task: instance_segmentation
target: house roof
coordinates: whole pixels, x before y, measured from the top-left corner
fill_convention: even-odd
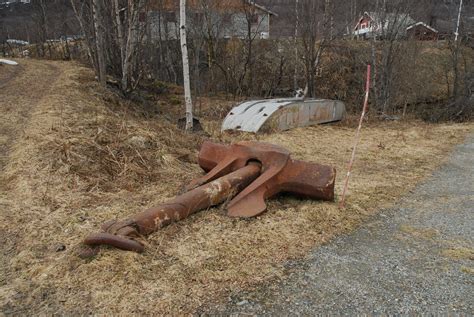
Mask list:
[[[373,21],[377,23],[379,23],[383,21],[387,21],[390,23],[400,22],[403,21],[405,25],[406,24],[410,25],[415,23],[415,20],[408,14],[386,13],[368,12],[364,12],[363,16],[359,19],[357,24],[356,26],[360,24],[364,18],[364,17],[368,17]]]
[[[415,23],[415,21],[409,14],[405,13],[387,13],[381,12],[383,13],[375,12],[365,12],[364,15],[366,15],[376,22],[381,22],[386,21],[390,23],[395,23],[402,22],[406,24],[410,25]]]
[[[259,9],[268,13],[271,15],[278,16],[278,14],[270,10],[264,6],[262,5],[257,4],[255,1],[247,0],[247,3],[254,6]]]
[[[425,27],[430,30],[436,33],[438,33],[438,31],[432,27],[428,25],[423,22],[418,22],[416,23],[411,25],[407,27],[407,30],[414,28],[412,27],[420,26],[420,25]]]

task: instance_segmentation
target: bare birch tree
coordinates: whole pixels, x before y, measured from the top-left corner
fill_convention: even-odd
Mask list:
[[[94,37],[87,25],[89,21],[89,15],[86,13],[89,12],[89,3],[85,1],[81,2],[77,5],[75,0],[70,0],[71,4],[80,28],[81,33],[84,35],[84,39],[86,43],[86,50],[88,58],[90,63],[93,67],[97,77],[99,76],[98,71],[97,61],[97,57],[95,53],[94,41]]]
[[[118,79],[120,89],[125,96],[129,95],[137,86],[144,73],[143,62],[141,58],[144,53],[143,47],[146,27],[147,7],[147,0],[70,0],[73,9],[84,37],[88,55],[92,65],[101,84],[105,86],[107,75]]]
[[[315,96],[316,74],[321,61],[321,56],[326,44],[328,34],[327,29],[331,3],[330,0],[325,0],[324,5],[321,1],[311,0],[302,0],[300,3],[300,11],[299,22],[301,33],[302,48],[301,53],[305,71],[305,75],[306,85],[304,91],[304,99],[308,96],[313,97]],[[325,7],[323,12],[321,15],[321,6]],[[322,15],[323,17],[322,21],[317,17]]]
[[[190,83],[189,62],[187,45],[186,34],[186,0],[180,0],[180,37],[182,57],[183,69],[183,75],[185,96],[186,114],[186,131],[193,131],[193,107],[192,103]]]
[[[134,64],[133,58],[136,54],[139,47],[142,35],[142,29],[139,24],[139,14],[144,8],[144,0],[128,0],[125,6],[121,7],[119,0],[113,0],[114,18],[118,45],[120,52],[121,80],[121,89],[123,93],[127,94],[131,88],[132,80],[131,76],[133,64]]]

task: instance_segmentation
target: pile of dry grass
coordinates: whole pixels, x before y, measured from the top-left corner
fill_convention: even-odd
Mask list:
[[[199,307],[222,299],[227,292],[254,286],[263,281],[283,277],[285,260],[303,257],[310,249],[327,241],[336,235],[354,228],[367,217],[408,191],[442,161],[446,152],[472,129],[472,125],[428,125],[419,122],[368,124],[364,129],[345,210],[339,210],[335,203],[303,200],[285,196],[270,200],[268,212],[254,219],[242,220],[227,218],[222,207],[199,213],[179,223],[171,225],[149,237],[147,251],[142,255],[107,249],[91,260],[83,260],[76,256],[77,246],[85,235],[98,229],[101,223],[112,218],[120,218],[171,198],[181,185],[199,174],[200,170],[194,162],[202,137],[186,135],[161,118],[136,115],[131,108],[89,82],[91,76],[86,70],[70,64],[60,64],[62,72],[47,98],[39,102],[23,137],[14,147],[6,173],[11,183],[10,190],[4,203],[10,212],[8,217],[2,217],[0,225],[15,240],[8,259],[7,282],[0,287],[0,303],[5,311],[71,314],[102,313],[176,313],[193,312]],[[212,120],[204,122],[214,140],[231,141],[243,139],[258,139],[288,147],[296,158],[335,166],[338,171],[336,192],[340,194],[343,172],[350,153],[354,129],[344,124],[313,127],[260,136],[221,134],[216,129],[218,123]],[[64,245],[67,250],[58,253],[58,245]],[[209,102],[211,108],[220,106]]]
[[[133,114],[137,113],[129,103],[122,102],[117,97],[106,91],[101,91],[105,96],[97,96],[96,102],[100,102],[101,98],[108,99],[109,107],[98,108],[96,103],[84,103],[78,102],[72,113],[63,113],[62,122],[53,128],[59,136],[47,145],[52,170],[67,169],[67,176],[72,176],[71,180],[76,178],[92,188],[85,189],[89,191],[95,188],[105,191],[112,192],[124,189],[130,191],[138,190],[142,187],[167,178],[177,178],[182,181],[191,177],[187,171],[192,170],[195,160],[195,152],[198,148],[200,141],[200,136],[187,135],[177,130],[174,125],[166,121]],[[89,89],[88,93],[94,93],[94,89]]]

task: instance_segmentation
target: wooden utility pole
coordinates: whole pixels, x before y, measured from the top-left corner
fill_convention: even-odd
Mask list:
[[[93,0],[93,17],[94,23],[95,39],[97,59],[98,75],[100,84],[105,87],[106,85],[106,67],[105,60],[104,37],[104,31],[102,9],[103,11],[102,4],[102,0]]]
[[[186,0],[180,0],[180,37],[182,56],[183,69],[184,89],[185,93],[186,115],[186,131],[193,131],[193,109],[191,94],[189,68],[189,63],[187,46],[186,33]]]

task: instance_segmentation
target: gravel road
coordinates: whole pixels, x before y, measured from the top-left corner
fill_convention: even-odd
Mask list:
[[[203,314],[310,315],[317,313],[343,315],[366,314],[382,314],[437,313],[450,314],[457,313],[474,315],[474,135],[470,135],[464,144],[457,147],[445,165],[391,209],[384,210],[350,235],[343,236],[314,251],[306,260],[287,264],[287,278],[275,283],[265,285],[252,292],[232,294],[227,303],[210,309]]]

